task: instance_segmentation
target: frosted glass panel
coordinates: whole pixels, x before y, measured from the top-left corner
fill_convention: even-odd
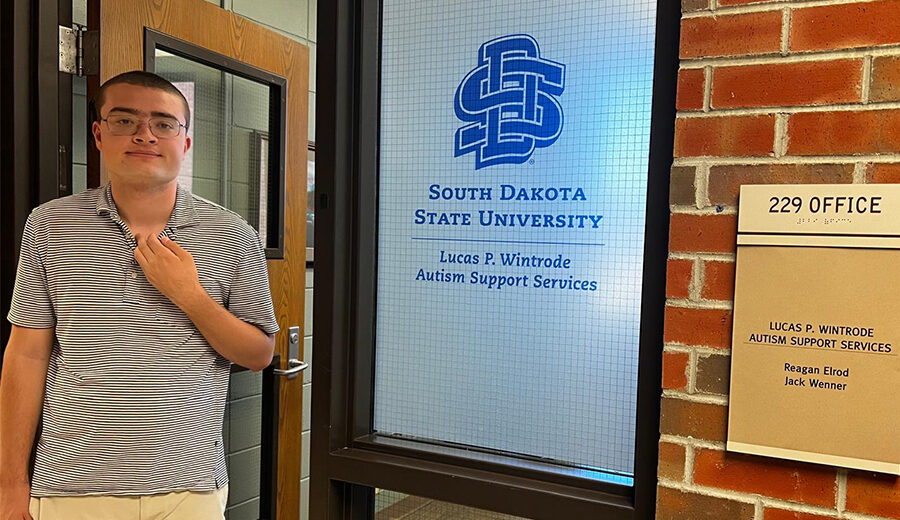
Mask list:
[[[602,471],[611,481],[628,484],[633,471],[643,255],[655,31],[656,0],[448,2],[386,0],[383,7],[376,345],[375,431],[492,450]]]

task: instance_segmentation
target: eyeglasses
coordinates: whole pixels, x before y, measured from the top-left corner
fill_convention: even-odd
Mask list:
[[[112,135],[119,136],[132,136],[136,134],[144,121],[134,116],[128,115],[112,115],[105,119],[101,118],[100,121],[105,121]],[[177,137],[180,134],[182,126],[187,129],[186,125],[180,123],[177,119],[166,117],[156,117],[146,120],[151,134],[158,138],[164,139]]]

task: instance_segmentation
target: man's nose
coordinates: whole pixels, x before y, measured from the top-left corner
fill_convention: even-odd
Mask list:
[[[149,121],[145,121],[140,123],[135,134],[132,136],[135,143],[157,143],[157,137],[152,134],[150,130]]]

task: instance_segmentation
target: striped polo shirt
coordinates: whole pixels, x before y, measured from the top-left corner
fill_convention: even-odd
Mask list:
[[[228,483],[222,439],[222,425],[231,363],[216,352],[184,313],[149,283],[133,256],[136,242],[118,213],[109,185],[45,203],[32,211],[24,230],[14,292],[8,319],[14,325],[32,328],[55,328],[56,337],[50,358],[32,484],[33,497],[80,495],[143,495],[185,490],[212,491]],[[257,232],[235,213],[193,195],[179,185],[175,205],[164,233],[193,255],[201,283],[210,296],[236,316],[270,334],[278,331],[269,289],[265,256]]]

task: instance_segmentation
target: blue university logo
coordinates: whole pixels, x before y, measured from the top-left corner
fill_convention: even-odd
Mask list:
[[[556,98],[564,91],[565,65],[542,58],[537,41],[529,35],[518,34],[501,37],[484,43],[479,49],[477,66],[468,73],[457,88],[454,103],[456,116],[467,124],[458,129],[455,135],[455,157],[475,152],[475,170],[499,164],[522,164],[531,157],[535,149],[552,145],[561,133],[563,122],[562,107]]]

